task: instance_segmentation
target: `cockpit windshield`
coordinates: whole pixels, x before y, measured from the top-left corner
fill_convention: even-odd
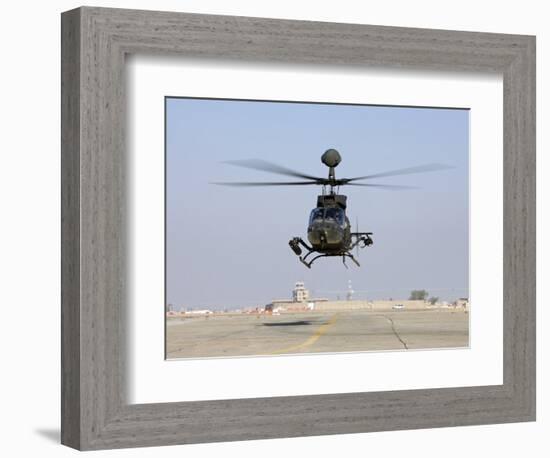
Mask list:
[[[343,225],[344,223],[344,212],[341,208],[333,207],[334,208],[329,208],[325,209],[325,219],[331,219],[336,221],[339,225]]]
[[[311,224],[316,221],[322,221],[324,216],[324,208],[317,208],[312,210],[310,215],[310,219],[309,223]]]
[[[336,207],[331,207],[329,208],[319,208],[313,209],[310,215],[310,224],[316,222],[325,220],[329,220],[333,221],[342,226],[344,225],[345,219],[344,211],[340,208]]]

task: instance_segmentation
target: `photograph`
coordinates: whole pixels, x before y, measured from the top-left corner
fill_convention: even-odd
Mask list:
[[[469,290],[469,109],[451,107],[419,107],[289,101],[221,99],[166,96],[165,109],[165,358],[170,359],[289,355],[352,352],[469,348],[470,297]]]
[[[550,163],[545,150],[550,97],[544,86],[550,72],[550,23],[543,2],[437,2],[433,0],[380,2],[212,1],[98,0],[87,6],[65,0],[5,3],[1,33],[5,50],[2,191],[2,260],[4,437],[0,449],[6,457],[74,458],[79,451],[94,451],[94,457],[277,458],[299,456],[402,456],[409,458],[463,458],[487,450],[500,458],[547,457],[550,401],[543,388],[550,379],[546,304],[550,301],[548,249],[550,181],[543,179]]]

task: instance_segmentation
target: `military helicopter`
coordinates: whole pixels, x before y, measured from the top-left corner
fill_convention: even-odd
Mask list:
[[[229,164],[303,179],[304,181],[260,182],[216,182],[212,184],[231,186],[283,186],[322,185],[322,192],[317,199],[317,206],[310,213],[307,235],[310,246],[300,237],[293,237],[289,242],[289,246],[299,259],[306,267],[310,268],[314,261],[322,257],[342,257],[343,264],[347,267],[345,261],[348,257],[360,268],[360,264],[351,251],[355,248],[363,248],[373,245],[372,232],[352,232],[351,225],[346,213],[347,203],[347,196],[338,193],[340,186],[346,185],[372,187],[394,190],[407,189],[415,189],[415,187],[383,184],[361,183],[355,181],[447,169],[451,167],[441,164],[429,164],[351,178],[336,178],[335,169],[341,161],[341,154],[335,149],[331,148],[325,151],[321,157],[321,161],[329,168],[328,178],[317,177],[306,174],[263,160],[256,159],[225,161]],[[308,251],[302,257],[303,249]]]

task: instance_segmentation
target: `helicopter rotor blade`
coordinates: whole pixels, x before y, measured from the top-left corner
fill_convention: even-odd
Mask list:
[[[434,171],[445,170],[455,168],[445,164],[433,163],[431,164],[425,164],[423,165],[393,170],[380,173],[346,179],[339,179],[344,184],[351,184],[350,182],[367,179],[386,177],[419,173],[431,172]]]
[[[284,186],[307,185],[313,185],[320,184],[315,181],[302,181],[300,182],[213,182],[209,184],[212,184],[225,186],[242,187],[250,187],[271,186]]]
[[[393,190],[404,190],[421,189],[418,187],[414,186],[392,185],[381,184],[359,183],[355,183],[351,182],[353,183],[345,183],[345,185],[350,186],[351,186],[374,187],[382,189]]]
[[[305,174],[301,172],[261,159],[244,159],[242,160],[234,160],[224,161],[224,163],[241,167],[273,173],[293,177],[316,181],[326,181],[326,179]]]

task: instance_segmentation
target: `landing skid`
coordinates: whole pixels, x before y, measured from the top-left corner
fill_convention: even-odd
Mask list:
[[[351,233],[352,237],[356,237],[356,240],[352,244],[349,250],[336,253],[325,253],[319,254],[308,260],[310,256],[317,252],[299,237],[295,237],[289,241],[289,245],[293,251],[299,258],[299,259],[306,267],[310,268],[314,261],[323,257],[342,257],[342,261],[345,267],[348,268],[346,264],[346,258],[350,258],[359,268],[360,264],[354,256],[349,251],[358,245],[362,248],[372,245],[373,241],[370,237],[371,233]],[[302,257],[302,247],[306,249],[307,253]]]

